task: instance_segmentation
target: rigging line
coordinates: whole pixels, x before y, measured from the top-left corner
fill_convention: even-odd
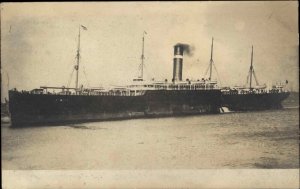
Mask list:
[[[138,77],[140,77],[140,72],[142,69],[143,68],[147,68],[145,63],[141,64],[139,64],[138,71],[138,75],[137,73]],[[145,74],[148,75],[145,73],[148,73],[147,70],[142,70],[144,71],[143,74],[144,76]],[[145,58],[144,57],[144,59],[145,59]]]
[[[254,71],[254,70],[253,68],[253,73],[256,83],[256,85],[259,85],[258,80]]]
[[[212,64],[215,69],[215,70],[217,74],[218,80],[219,78],[220,86],[222,86],[221,78],[220,77],[217,70],[215,65],[213,61],[213,64]]]
[[[142,65],[140,63],[138,69],[140,71],[142,67]]]
[[[207,74],[210,67],[210,64],[209,64],[204,75],[204,79],[205,78]]]
[[[70,83],[72,79],[73,74],[75,69],[72,69],[72,73],[70,75],[69,82],[68,80],[67,87],[71,86],[70,85]]]
[[[143,64],[139,64],[139,68],[137,69],[141,70],[143,66],[145,68],[146,68],[146,64],[144,62]],[[144,57],[144,59],[145,59],[145,58]]]
[[[139,79],[140,76],[141,64],[139,64],[138,69],[137,71],[136,69],[136,74]]]
[[[68,69],[66,70],[72,70],[70,69],[71,67],[73,71],[74,67],[74,61],[70,61],[70,63],[68,63],[66,68]],[[76,60],[76,56],[74,59]]]
[[[74,62],[73,62],[69,64],[68,65],[68,70],[72,65],[72,71],[70,75],[70,77],[67,84],[67,87],[69,87],[72,77],[74,70]],[[76,59],[76,55],[75,58],[73,59]]]
[[[252,71],[249,70],[246,81],[246,84],[250,83],[249,82],[250,72]]]
[[[86,71],[85,73],[85,68],[84,64],[82,64],[83,70],[85,77],[85,78],[87,82],[87,86],[90,87],[89,82],[87,78]]]
[[[69,61],[71,62],[67,64],[67,68],[69,71],[69,67],[70,68],[74,69],[74,61]],[[75,55],[74,59],[76,62],[77,55]]]
[[[67,69],[68,68],[72,67],[70,66],[74,67],[74,61],[73,60],[66,64],[67,65]],[[76,60],[77,55],[75,55],[74,59]]]

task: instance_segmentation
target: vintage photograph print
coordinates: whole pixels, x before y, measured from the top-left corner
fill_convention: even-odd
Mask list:
[[[298,1],[251,1],[143,2],[131,1],[127,2],[71,2],[1,3],[1,153],[3,188],[291,188],[299,188],[299,60]]]

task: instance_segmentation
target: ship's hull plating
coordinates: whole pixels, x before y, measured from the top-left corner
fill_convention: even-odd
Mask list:
[[[143,96],[97,96],[75,95],[34,94],[17,92],[18,91],[9,91],[9,104],[12,126],[19,126],[57,124],[67,122],[81,122],[101,120],[126,119],[131,118],[149,117],[168,116],[179,115],[198,114],[217,113],[221,103],[221,90],[158,90],[156,91],[147,91]]]
[[[231,111],[242,111],[261,110],[274,109],[278,109],[282,108],[281,102],[288,97],[290,93],[288,92],[284,92],[280,93],[270,93],[250,94],[222,94],[222,106],[228,107]]]

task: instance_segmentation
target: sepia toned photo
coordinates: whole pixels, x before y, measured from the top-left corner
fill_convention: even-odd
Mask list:
[[[1,3],[1,154],[3,188],[292,188],[299,188],[299,60],[298,1],[291,1],[183,2],[134,2]]]

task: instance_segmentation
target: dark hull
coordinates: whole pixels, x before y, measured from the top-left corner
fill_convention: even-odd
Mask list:
[[[25,126],[66,123],[105,120],[124,119],[146,117],[155,117],[180,115],[199,114],[218,113],[221,102],[221,90],[205,90],[201,91],[185,90],[158,90],[156,91],[147,91],[143,96],[97,96],[75,95],[34,94],[17,92],[18,91],[9,91],[9,106],[11,117],[12,126]]]
[[[231,111],[242,111],[261,110],[274,109],[278,109],[282,108],[282,101],[288,97],[290,93],[288,92],[284,92],[280,93],[271,93],[251,94],[222,94],[222,106],[228,107]]]

